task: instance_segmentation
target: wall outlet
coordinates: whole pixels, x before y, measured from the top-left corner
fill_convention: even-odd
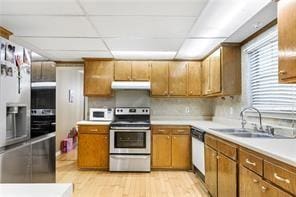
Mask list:
[[[188,107],[185,108],[186,112],[186,113],[190,113],[190,108]]]

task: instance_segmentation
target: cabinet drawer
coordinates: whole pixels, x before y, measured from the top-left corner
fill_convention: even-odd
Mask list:
[[[272,163],[268,161],[264,160],[264,178],[268,179],[269,180],[275,184],[288,191],[295,195],[296,195],[296,173],[293,172],[278,165]]]
[[[78,132],[82,134],[85,133],[108,133],[109,129],[109,127],[108,126],[104,126],[90,125],[82,125],[84,126],[79,126],[78,128]]]
[[[219,153],[220,152],[226,156],[234,160],[238,159],[237,158],[237,146],[228,142],[227,142],[223,140],[217,140],[217,145]]]
[[[190,130],[189,127],[180,127],[178,128],[173,128],[172,130],[172,134],[177,134],[175,135],[182,134],[189,135],[190,134]]]
[[[164,127],[153,127],[152,129],[152,133],[155,134],[170,134],[170,128]]]
[[[217,139],[214,137],[206,134],[205,137],[205,144],[206,144],[216,150],[217,148]]]
[[[263,159],[258,156],[255,155],[251,153],[241,149],[239,151],[239,158],[240,164],[253,171],[258,174],[262,176],[263,174]]]

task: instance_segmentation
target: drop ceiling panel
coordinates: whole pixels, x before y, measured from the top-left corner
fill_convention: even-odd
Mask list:
[[[67,16],[61,17],[63,16],[0,16],[0,24],[11,31],[17,36],[39,36],[48,37],[52,36],[69,37],[92,37],[97,35],[95,31],[85,17],[77,16]]]
[[[138,51],[136,50],[143,51],[177,51],[180,47],[182,45],[183,39],[132,39],[127,39],[115,38],[113,39],[105,39],[106,42],[110,50],[122,51],[127,50]]]
[[[182,59],[200,59],[204,58],[207,54],[221,43],[225,39],[186,39],[186,40],[183,44],[176,57]]]
[[[193,24],[196,17],[171,17],[133,16],[97,16],[93,17],[89,17],[101,35],[107,37],[111,36],[118,37],[132,37],[130,38],[139,37],[185,37]]]
[[[271,0],[247,0],[249,1],[243,0],[211,0],[207,5],[198,19],[195,24],[190,34],[191,37],[228,37],[233,33],[242,25],[253,16]]]
[[[0,0],[1,8],[0,6],[1,15],[81,15],[84,13],[83,12],[75,0]]]
[[[43,50],[79,50],[83,51],[86,50],[90,51],[99,50],[108,50],[101,39],[95,38],[45,38],[27,37],[23,37],[22,39],[27,42]]]
[[[120,0],[103,1],[99,0],[79,0],[89,15],[141,15],[176,16],[198,16],[208,0],[184,0],[164,1],[166,0],[150,1]]]
[[[45,51],[49,58],[53,60],[73,61],[78,61],[83,59],[80,58],[87,57],[106,58],[112,58],[112,54],[107,51]]]

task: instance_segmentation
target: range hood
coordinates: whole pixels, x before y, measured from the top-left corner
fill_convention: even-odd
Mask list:
[[[150,90],[151,86],[151,84],[150,82],[146,82],[130,81],[113,81],[112,84],[112,89],[119,90]]]

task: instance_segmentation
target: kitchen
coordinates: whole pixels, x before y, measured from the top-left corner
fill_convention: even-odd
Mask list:
[[[295,52],[296,0],[273,1],[269,0],[252,1],[224,0],[182,0],[139,1],[64,0],[60,1],[0,0],[1,70],[1,128],[2,132],[0,154],[0,196],[26,195],[16,192],[23,188],[31,196],[50,195],[48,191],[55,191],[58,196],[128,196],[296,196],[296,87]],[[25,162],[26,168],[12,164]]]

